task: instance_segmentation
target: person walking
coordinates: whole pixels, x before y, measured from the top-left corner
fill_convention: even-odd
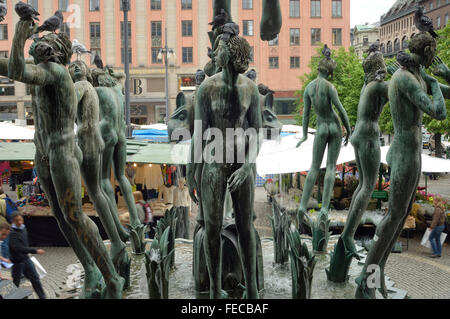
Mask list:
[[[4,241],[9,236],[10,232],[10,226],[8,223],[4,222],[0,222],[0,241]],[[1,256],[0,257],[0,272],[1,272],[2,267],[1,262],[9,263],[10,265],[11,261],[10,260]],[[0,273],[0,277],[0,281],[4,280],[8,280],[8,279],[3,277]]]
[[[441,257],[442,253],[441,235],[445,228],[445,201],[441,198],[434,198],[434,204],[435,210],[433,215],[432,222],[430,227],[431,233],[429,239],[432,247],[433,253],[430,257],[435,258]]]
[[[22,274],[30,281],[35,291],[40,299],[46,299],[46,295],[41,284],[39,276],[33,263],[27,254],[37,254],[41,255],[45,253],[45,251],[40,249],[36,249],[29,247],[28,236],[22,215],[18,212],[17,212],[12,215],[12,230],[10,235],[9,244],[10,254],[12,263],[14,264],[12,268],[12,275],[14,284],[19,288]]]
[[[8,197],[7,196],[4,192],[1,186],[0,189],[0,224],[10,224],[8,220],[8,206],[6,201]],[[0,255],[4,258],[9,259],[10,255],[9,254],[8,241],[9,243],[9,236],[6,237],[2,239]]]

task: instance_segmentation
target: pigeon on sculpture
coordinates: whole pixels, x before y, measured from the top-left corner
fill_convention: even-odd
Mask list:
[[[214,17],[213,21],[208,24],[213,26],[213,30],[217,28],[218,27],[225,25],[229,20],[229,18],[227,12],[223,9],[221,9],[221,13],[215,17]]]
[[[63,24],[64,18],[61,11],[57,10],[53,16],[44,21],[42,25],[38,27],[36,33],[41,33],[39,32],[47,31],[55,33],[57,31],[56,30],[60,29]]]
[[[102,60],[98,54],[97,52],[96,55],[94,59],[94,64],[95,64],[97,68],[102,69],[104,68],[104,65]]]
[[[261,83],[261,84],[258,85],[258,89],[261,95],[265,96],[270,93],[272,94],[276,93],[274,91],[270,90],[271,89],[267,86]]]
[[[208,47],[208,51],[207,56],[212,59],[212,55],[213,51],[212,48]]]
[[[7,14],[7,8],[6,3],[5,1],[7,0],[1,0],[0,3],[0,22],[4,21],[5,17]]]
[[[384,69],[380,69],[376,71],[375,76],[375,80],[380,82],[384,81],[385,78],[387,74],[387,71]]]
[[[222,33],[221,36],[222,40],[227,41],[233,36],[238,36],[240,32],[239,27],[240,26],[233,22],[231,22],[225,24],[222,29]]]
[[[84,45],[80,43],[75,39],[74,39],[72,43],[72,49],[73,53],[77,54],[79,60],[81,55],[87,54],[91,54],[91,51],[87,50],[87,49]]]
[[[415,13],[414,21],[417,28],[418,29],[423,32],[429,32],[430,34],[433,38],[437,38],[438,36],[434,30],[433,23],[432,19],[424,15],[424,10],[422,6],[418,6]]]
[[[39,19],[37,16],[41,15],[34,8],[34,7],[29,4],[19,1],[15,6],[15,10],[21,20],[34,20],[39,21]]]
[[[370,53],[374,53],[380,51],[380,41],[377,40],[377,41],[371,44],[367,52],[370,56]]]
[[[326,43],[322,52],[323,55],[328,59],[332,58],[331,57],[331,52],[330,47],[329,49]]]
[[[397,60],[401,67],[408,69],[412,68],[415,66],[415,62],[414,61],[410,55],[403,51],[399,51],[397,55]]]

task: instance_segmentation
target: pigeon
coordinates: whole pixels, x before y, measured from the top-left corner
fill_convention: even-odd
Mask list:
[[[53,16],[44,21],[42,25],[38,27],[36,33],[41,33],[39,32],[47,31],[55,33],[56,30],[60,29],[63,23],[64,18],[61,12],[62,11],[57,10]]]
[[[377,41],[370,45],[369,49],[368,50],[367,52],[370,56],[370,53],[374,53],[380,51],[380,43],[377,39]]]
[[[208,50],[207,56],[212,59],[212,56],[213,52],[212,48],[209,47],[207,48]]]
[[[102,60],[98,54],[97,52],[96,55],[94,59],[94,64],[95,64],[97,68],[102,69],[104,68],[104,65]]]
[[[270,93],[272,94],[276,93],[274,91],[270,90],[270,88],[265,85],[261,83],[261,84],[258,85],[258,89],[261,95],[265,96]]]
[[[401,67],[408,69],[412,68],[415,66],[415,62],[414,61],[410,55],[403,51],[399,51],[397,55],[397,60]]]
[[[37,16],[41,15],[34,8],[34,7],[21,1],[19,1],[15,6],[15,10],[21,20],[34,20],[39,21],[39,19]]]
[[[227,41],[233,36],[238,36],[240,32],[239,27],[240,26],[233,22],[229,22],[231,23],[227,23],[223,26],[222,31],[221,39],[225,41]]]
[[[246,73],[246,75],[250,80],[255,81],[256,81],[257,75],[257,73],[255,69],[252,69]]]
[[[329,49],[326,43],[322,52],[323,55],[328,59],[332,58],[331,57],[331,52],[330,47]]]
[[[0,22],[4,21],[5,17],[7,14],[7,7],[5,1],[7,0],[1,0],[0,3]]]
[[[218,27],[225,25],[229,20],[229,17],[227,13],[224,9],[221,9],[221,13],[215,17],[214,17],[213,21],[208,24],[213,26],[213,30],[217,28]]]
[[[422,6],[418,6],[415,13],[414,21],[417,28],[418,29],[423,32],[429,32],[430,34],[433,38],[437,38],[438,36],[435,32],[434,30],[433,23],[432,19],[424,15],[423,8]]]
[[[387,71],[384,69],[380,69],[376,71],[375,76],[375,80],[380,82],[384,81],[385,78],[387,74]]]
[[[72,45],[72,49],[73,53],[77,54],[79,60],[81,55],[86,54],[91,54],[91,51],[87,50],[87,49],[84,45],[80,43],[75,39],[74,38]]]

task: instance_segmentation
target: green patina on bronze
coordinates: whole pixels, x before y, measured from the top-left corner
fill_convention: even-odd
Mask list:
[[[354,236],[359,225],[363,215],[366,210],[376,184],[381,158],[380,142],[379,138],[380,132],[378,121],[384,106],[388,101],[388,82],[383,81],[387,71],[381,51],[377,51],[369,54],[363,63],[363,67],[365,72],[365,83],[361,92],[360,102],[358,108],[358,117],[355,129],[351,138],[351,142],[354,147],[359,176],[359,185],[353,196],[353,199],[349,209],[349,215],[342,235],[339,241],[335,246],[334,251],[331,255],[330,268],[327,272],[328,280],[335,282],[346,282],[351,262],[353,257],[359,259],[354,240]]]
[[[36,166],[41,185],[47,195],[54,215],[64,235],[74,250],[85,269],[85,283],[82,297],[89,298],[97,297],[116,298],[121,298],[125,280],[118,275],[111,260],[95,225],[81,210],[81,179],[80,166],[82,162],[83,155],[75,141],[74,126],[77,111],[76,96],[73,82],[68,71],[65,66],[69,62],[72,55],[70,40],[64,35],[49,34],[36,40],[30,47],[30,54],[34,59],[35,64],[26,64],[24,57],[24,48],[26,40],[35,33],[37,26],[30,20],[22,20],[17,23],[8,69],[8,78],[32,85],[32,102],[35,112],[36,138]],[[100,293],[102,286],[101,281],[102,275],[106,284],[106,290]]]
[[[318,227],[313,227],[313,248],[315,251],[322,252],[326,251],[329,236],[327,224],[329,226],[328,214],[336,173],[336,165],[342,142],[342,131],[338,116],[333,109],[332,104],[336,107],[347,132],[345,144],[347,146],[351,132],[350,125],[347,114],[339,99],[336,89],[327,79],[333,72],[336,67],[336,63],[330,57],[326,57],[319,63],[318,74],[318,78],[310,83],[306,88],[304,96],[305,106],[303,120],[303,137],[300,141],[297,146],[298,147],[306,141],[308,137],[308,131],[311,107],[313,107],[317,117],[317,130],[314,142],[313,153],[312,166],[308,174],[305,184],[299,209],[299,223],[305,222],[304,218],[307,211],[307,205],[312,193],[313,188],[316,182],[326,147],[328,146],[328,154],[326,172],[324,180],[324,189],[322,199],[322,208],[316,221],[311,226],[315,225]]]
[[[438,120],[443,120],[447,117],[444,98],[437,80],[425,73],[424,68],[431,66],[436,51],[436,42],[429,34],[421,33],[412,38],[409,43],[412,62],[409,67],[402,67],[395,73],[390,82],[388,92],[395,133],[396,137],[389,151],[387,159],[392,170],[391,175],[391,185],[389,199],[389,212],[377,229],[373,245],[370,250],[361,274],[356,281],[358,285],[355,298],[376,298],[376,288],[380,289],[383,295],[387,296],[387,290],[384,281],[384,268],[388,257],[396,241],[402,230],[414,199],[421,172],[421,160],[422,140],[421,127],[424,112]],[[374,287],[369,284],[368,279],[371,274],[368,270],[369,265],[378,265],[380,277],[378,287]],[[429,98],[427,92],[431,93],[433,100]]]

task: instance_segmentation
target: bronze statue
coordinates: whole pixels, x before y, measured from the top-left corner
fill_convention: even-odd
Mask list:
[[[191,148],[192,155],[188,170],[190,174],[188,178],[191,197],[197,204],[198,200],[194,193],[194,188],[201,189],[201,196],[205,227],[206,232],[204,242],[210,282],[210,297],[214,299],[227,297],[227,293],[222,290],[221,262],[222,250],[220,235],[222,229],[225,194],[227,186],[232,196],[243,264],[246,287],[246,294],[251,300],[259,297],[256,272],[256,244],[253,224],[253,202],[255,177],[253,167],[258,152],[249,152],[246,142],[245,163],[236,163],[236,154],[233,154],[234,163],[224,164],[221,160],[214,159],[210,162],[198,161],[198,155],[203,155],[203,151],[210,149],[211,139],[207,142],[201,141],[201,154],[195,154],[195,145],[194,139]],[[201,121],[201,126],[196,126],[194,136],[201,136],[210,127],[216,127],[228,136],[227,128],[242,128],[246,125],[258,131],[262,126],[262,119],[259,104],[259,95],[256,85],[250,80],[242,75],[248,68],[250,53],[250,47],[247,41],[243,38],[233,35],[226,41],[219,37],[217,48],[213,54],[217,65],[223,71],[206,80],[200,87],[197,93],[195,113],[195,121]],[[201,185],[195,185],[195,172],[198,166],[202,166],[202,174]],[[224,148],[225,153],[230,149],[229,145]],[[215,157],[210,153],[205,155]],[[260,142],[258,137],[258,150]],[[233,150],[235,145],[233,137]]]
[[[359,185],[353,196],[353,199],[349,209],[348,218],[343,232],[340,238],[341,243],[337,244],[331,258],[330,269],[327,273],[328,279],[334,282],[342,282],[346,281],[351,261],[353,257],[359,259],[354,241],[354,236],[376,185],[377,178],[381,160],[380,141],[379,137],[380,133],[378,121],[384,106],[388,101],[388,82],[383,81],[387,72],[382,53],[378,51],[370,53],[363,63],[363,67],[365,72],[365,82],[361,92],[360,102],[358,108],[358,117],[355,129],[352,135],[351,142],[354,147],[359,176]]]
[[[376,288],[380,288],[385,298],[387,294],[384,282],[384,268],[391,250],[402,230],[414,199],[421,172],[421,164],[422,136],[421,131],[423,112],[438,120],[447,118],[444,98],[437,80],[425,73],[424,68],[431,66],[436,50],[436,42],[429,34],[421,33],[411,38],[409,43],[410,59],[405,62],[405,58],[398,62],[403,65],[394,75],[390,81],[388,93],[396,137],[389,151],[387,159],[392,170],[389,203],[389,211],[377,229],[373,245],[370,250],[361,274],[357,279],[358,288],[356,292],[356,298],[376,298]],[[373,283],[373,272],[378,269],[374,276],[379,275]],[[429,98],[427,92],[432,93],[433,99]]]
[[[318,69],[318,77],[307,86],[304,96],[303,133],[303,137],[300,141],[297,146],[298,147],[307,140],[311,108],[313,105],[317,118],[317,133],[314,141],[312,167],[308,174],[305,184],[299,210],[299,222],[303,222],[309,200],[321,166],[326,146],[328,146],[328,155],[324,186],[322,207],[318,219],[322,225],[326,225],[333,187],[335,182],[336,169],[336,165],[342,142],[342,129],[337,115],[333,109],[332,104],[336,107],[347,132],[345,143],[347,146],[351,133],[350,124],[346,112],[339,99],[336,89],[327,79],[333,72],[336,67],[336,62],[329,57],[331,56],[324,51],[325,58],[320,61]],[[325,251],[327,246],[327,239],[328,229],[324,229],[322,234],[317,234],[325,240],[317,239],[318,246],[313,248],[317,251]]]
[[[95,224],[82,212],[80,166],[82,159],[82,154],[75,141],[74,126],[77,111],[74,85],[69,73],[65,66],[69,63],[72,53],[70,40],[63,34],[49,34],[35,41],[30,48],[30,54],[34,59],[35,65],[25,64],[24,53],[25,41],[35,33],[37,27],[31,19],[20,20],[17,24],[9,61],[9,78],[28,84],[33,85],[33,102],[36,109],[36,133],[35,142],[37,146],[36,157],[36,166],[42,187],[46,192],[55,217],[63,233],[85,268],[85,297],[91,297],[95,295],[99,287],[101,278],[100,270],[106,284],[106,298],[121,298],[125,280],[118,275],[105,247]]]

